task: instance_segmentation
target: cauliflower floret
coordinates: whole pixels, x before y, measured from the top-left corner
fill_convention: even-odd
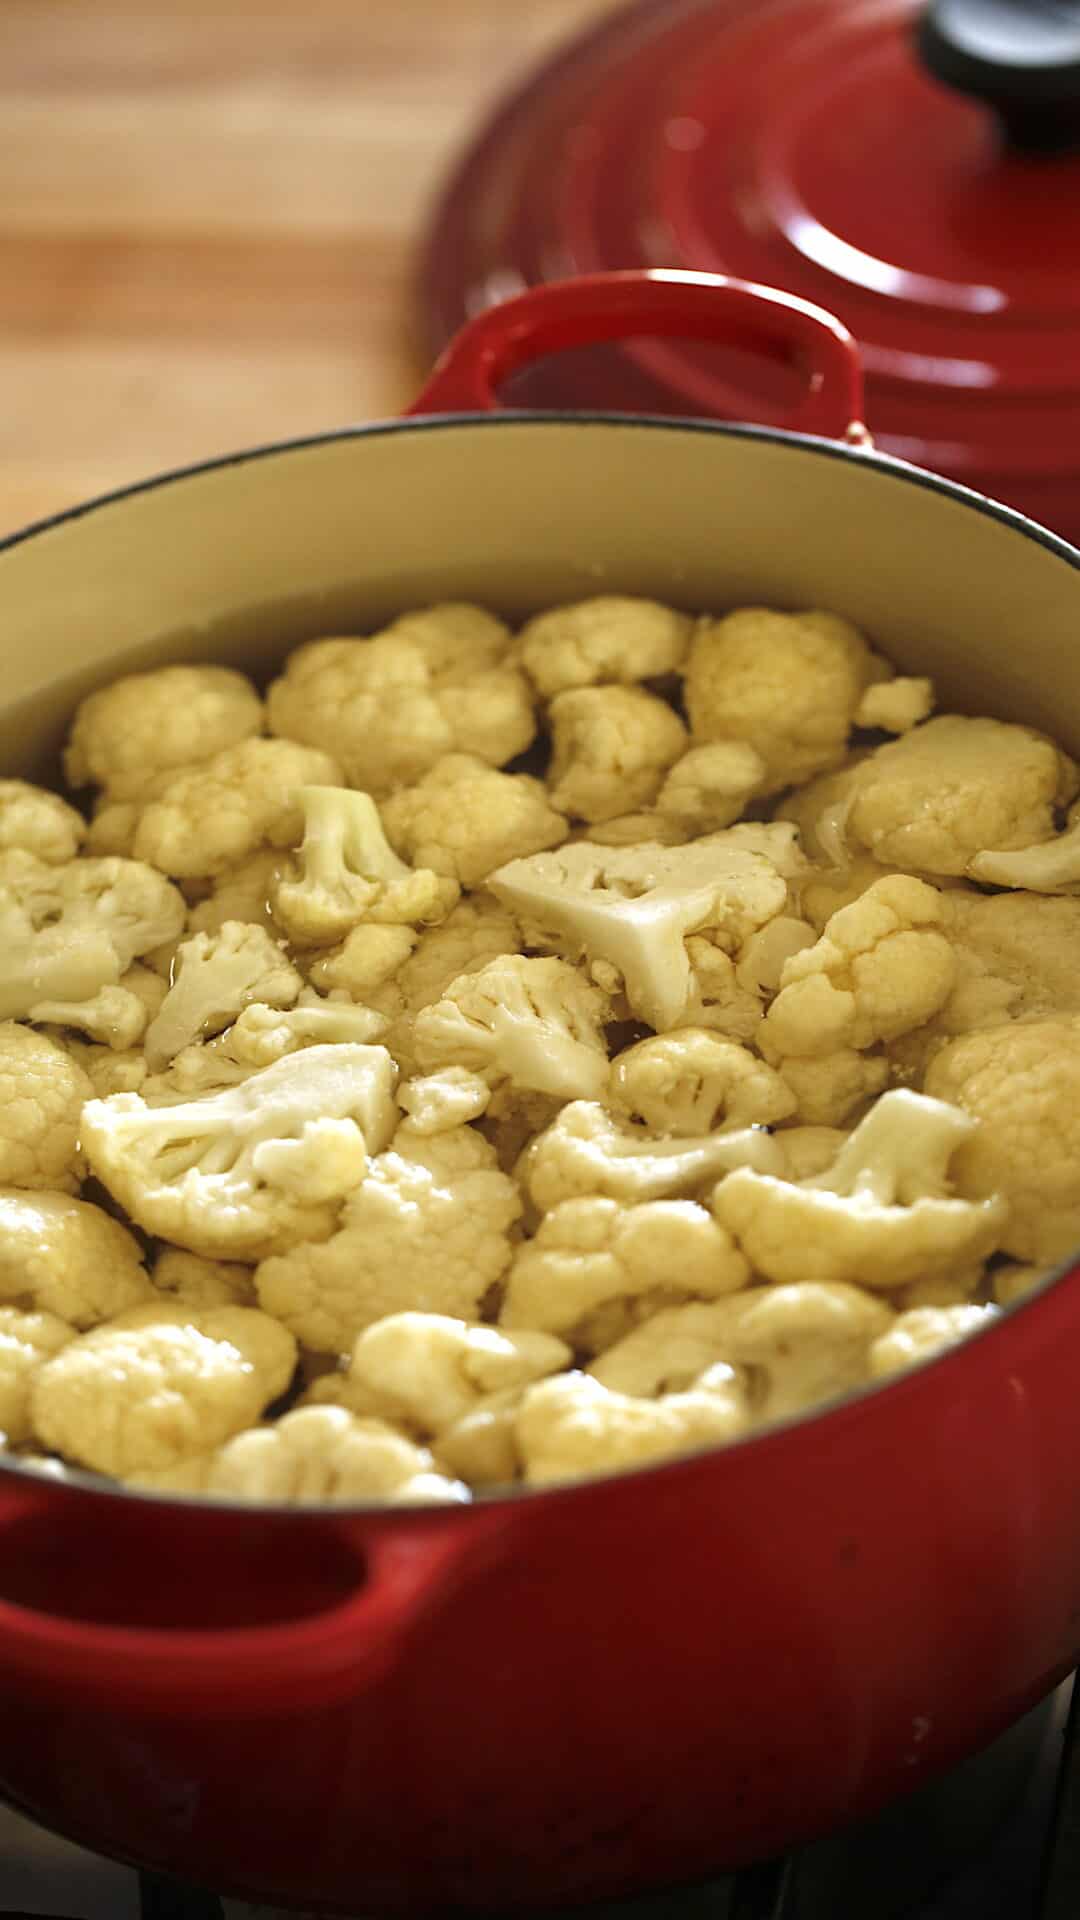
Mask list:
[[[1000,1307],[1005,1308],[1026,1297],[1047,1278],[1052,1270],[1049,1266],[1009,1263],[1000,1264],[993,1272],[991,1285],[994,1302]]]
[[[621,1201],[647,1201],[696,1192],[732,1168],[748,1165],[779,1172],[785,1164],[781,1148],[762,1126],[689,1137],[657,1139],[619,1119],[596,1102],[578,1101],[567,1104],[528,1150],[518,1171],[536,1207],[543,1212],[566,1200],[598,1194]]]
[[[889,1329],[874,1341],[869,1353],[869,1370],[874,1378],[887,1377],[935,1354],[993,1323],[998,1316],[998,1309],[991,1305],[958,1304],[946,1306],[924,1306],[900,1313]]]
[[[0,851],[21,850],[50,865],[64,865],[76,858],[87,833],[86,820],[57,794],[17,779],[0,780]]]
[[[770,1126],[793,1115],[796,1100],[778,1074],[745,1047],[700,1028],[687,1028],[648,1038],[622,1052],[611,1065],[611,1103],[618,1110],[661,1134],[706,1135],[722,1124],[727,1131],[757,1125]]]
[[[167,769],[190,768],[260,732],[263,706],[253,685],[240,673],[217,665],[178,665],[122,677],[83,701],[76,714],[65,756],[65,774],[70,787],[99,786],[117,800],[141,799],[146,782]]]
[[[417,945],[419,935],[414,927],[362,924],[351,931],[341,945],[315,959],[309,967],[309,977],[314,987],[329,993],[346,993],[360,1002],[399,973]]]
[[[803,1181],[827,1170],[832,1164],[848,1135],[841,1129],[824,1124],[808,1124],[783,1128],[775,1138],[783,1154],[785,1177],[796,1182]]]
[[[489,1289],[500,1279],[512,1256],[509,1235],[522,1205],[515,1183],[496,1168],[494,1151],[470,1129],[424,1138],[400,1128],[392,1150],[380,1156],[346,1204],[338,1231],[321,1245],[297,1245],[292,1252],[262,1262],[255,1277],[261,1307],[291,1328],[308,1349],[335,1354],[347,1351],[364,1328],[388,1314],[412,1309],[474,1320]]]
[[[925,1092],[939,1100],[951,1101],[971,1118],[972,1130],[957,1154],[956,1173],[965,1190],[980,1196],[1003,1194],[1008,1202],[1008,1222],[999,1240],[1001,1249],[1023,1261],[1051,1263],[1063,1258],[1080,1244],[1080,1018],[1074,1017],[1006,1024],[953,1039],[937,1053],[926,1071]]]
[[[688,738],[685,726],[666,702],[636,687],[583,687],[559,694],[549,708],[554,753],[548,776],[551,800],[562,812],[588,822],[614,818],[650,804],[658,795],[668,768],[687,750]]]
[[[372,1413],[428,1437],[437,1436],[484,1405],[489,1396],[521,1388],[570,1364],[571,1349],[562,1341],[540,1331],[513,1332],[434,1313],[406,1311],[385,1317],[367,1328],[355,1342],[347,1376],[365,1394]]]
[[[243,1265],[209,1260],[174,1247],[166,1247],[160,1251],[152,1267],[151,1279],[157,1293],[180,1304],[197,1309],[231,1305],[252,1306],[256,1305],[251,1268]]]
[[[692,643],[686,671],[685,696],[694,744],[740,739],[753,747],[764,763],[763,793],[802,782],[840,762],[865,689],[887,672],[855,628],[841,618],[818,612],[791,614],[747,607],[718,620],[701,622]]]
[[[717,1225],[705,1209],[690,1200],[656,1201],[630,1206],[612,1199],[592,1197],[562,1202],[543,1218],[535,1238],[518,1249],[510,1270],[501,1315],[502,1326],[570,1334],[582,1319],[606,1303],[651,1292],[660,1276],[671,1277],[683,1295],[715,1298],[745,1286],[750,1268],[725,1229]]]
[[[386,839],[378,809],[370,795],[338,787],[304,787],[299,796],[304,818],[303,840],[296,860],[284,869],[271,887],[272,911],[294,941],[304,945],[323,945],[341,938],[362,919],[391,925],[436,922],[446,917],[458,899],[457,883],[423,866],[413,869],[397,857]]]
[[[819,1058],[787,1056],[779,1064],[780,1075],[792,1092],[800,1119],[813,1128],[835,1129],[851,1123],[863,1108],[888,1086],[891,1066],[886,1058],[848,1048],[841,1048]]]
[[[982,849],[968,862],[967,873],[978,881],[1004,887],[1026,889],[1038,895],[1074,894],[1080,891],[1080,808],[1074,805],[1069,811],[1067,829],[1055,837],[1016,851]]]
[[[655,803],[660,814],[679,820],[699,833],[723,828],[739,820],[751,799],[759,792],[766,777],[765,763],[753,747],[741,740],[722,740],[689,749],[670,769]]]
[[[936,1308],[950,1307],[971,1301],[985,1284],[986,1267],[984,1263],[978,1262],[971,1265],[954,1269],[913,1282],[893,1296],[893,1304],[900,1310],[906,1311],[917,1308],[931,1307]]]
[[[431,1455],[380,1420],[355,1418],[339,1407],[299,1407],[271,1425],[241,1433],[210,1454],[177,1469],[128,1475],[130,1484],[159,1491],[207,1494],[266,1503],[300,1504],[381,1501],[410,1504],[463,1502],[468,1499],[468,1488],[436,1471]]]
[[[296,1343],[286,1329],[252,1308],[222,1307],[197,1311],[158,1305],[133,1312],[72,1342],[35,1374],[31,1397],[31,1421],[39,1440],[68,1459],[102,1473],[124,1478],[140,1471],[175,1467],[249,1427],[290,1384],[296,1363]]]
[[[893,1039],[926,1022],[941,1008],[955,984],[957,964],[950,942],[941,931],[943,904],[935,888],[909,876],[896,874],[875,882],[857,901],[833,914],[815,945],[793,955],[783,966],[780,991],[767,1012],[759,1036],[761,1051],[774,1063],[789,1055],[817,1059],[843,1048],[865,1049]]]
[[[1002,1241],[1009,1210],[999,1191],[979,1201],[949,1196],[950,1162],[959,1170],[960,1150],[977,1135],[978,1125],[955,1107],[900,1089],[884,1094],[842,1146],[829,1171],[797,1184],[743,1167],[721,1179],[713,1195],[713,1211],[760,1273],[775,1281],[858,1282],[867,1287],[890,1289],[986,1256]]]
[[[61,1193],[0,1190],[0,1301],[27,1309],[49,1313],[78,1328],[86,1329],[153,1298],[152,1288],[143,1267],[141,1249],[132,1234],[99,1208]]]
[[[285,674],[269,688],[268,710],[273,733],[327,747],[339,760],[349,783],[381,797],[419,778],[447,753],[467,752],[494,766],[501,766],[529,747],[536,733],[532,696],[524,675],[506,661],[511,642],[507,628],[479,608],[450,604],[407,615],[371,638],[329,638],[307,644],[288,659]]]
[[[792,958],[815,944],[818,932],[808,922],[793,915],[779,915],[746,938],[740,947],[735,970],[737,988],[761,1001],[778,993],[786,964]]]
[[[172,984],[145,1035],[145,1051],[151,1070],[159,1070],[185,1046],[220,1031],[245,1009],[256,1004],[269,1008],[291,1007],[304,987],[302,978],[267,929],[230,920],[217,934],[196,934],[181,943],[177,952]]]
[[[790,821],[798,828],[801,847],[812,861],[823,864],[834,878],[836,869],[845,870],[859,854],[849,844],[847,824],[862,766],[870,756],[865,750],[849,757],[843,765],[800,785],[775,808],[773,819]],[[873,862],[874,877],[881,877],[887,869]]]
[[[229,920],[262,926],[273,935],[280,931],[272,910],[270,899],[272,882],[281,864],[281,854],[270,849],[256,852],[218,876],[208,897],[191,908],[187,920],[187,933],[218,933]]]
[[[0,852],[0,942],[7,957],[0,979],[0,1018],[19,1017],[70,1025],[69,1012],[49,1013],[51,1007],[67,1009],[93,1000],[104,989],[114,989],[137,957],[180,933],[186,908],[179,892],[149,867],[129,860],[80,858],[62,866],[49,865],[22,851]],[[128,1028],[138,1019],[137,1010],[112,996],[112,1014],[129,1011]],[[123,1045],[135,1042],[145,1026],[145,1012],[141,1024]]]
[[[186,1249],[210,1257],[256,1259],[300,1241],[324,1239],[333,1229],[339,1201],[363,1179],[367,1155],[385,1146],[394,1122],[394,1064],[384,1048],[343,1044],[306,1048],[206,1098],[152,1108],[137,1094],[89,1102],[83,1112],[83,1142],[91,1169],[139,1226]]]
[[[549,698],[571,688],[590,687],[604,683],[629,683],[663,676],[680,668],[690,638],[691,622],[688,617],[651,600],[622,596],[600,596],[547,610],[525,623],[519,638],[521,661],[542,697]]]
[[[102,987],[91,999],[72,1001],[53,1000],[39,1002],[32,1011],[31,1018],[51,1026],[78,1030],[93,1042],[121,1052],[130,1051],[143,1036],[149,1017],[149,1011],[145,998],[122,985]]]
[[[146,1082],[149,1071],[144,1054],[137,1048],[116,1050],[106,1045],[86,1042],[66,1033],[62,1040],[63,1049],[90,1080],[93,1095],[100,1099],[117,1092],[140,1092]]]
[[[634,847],[644,843],[667,846],[682,846],[694,837],[694,830],[685,820],[654,810],[644,810],[578,828],[570,837],[606,847]]]
[[[69,1053],[46,1036],[10,1021],[0,1023],[0,1184],[18,1187],[76,1191],[84,1169],[78,1141],[82,1108],[94,1091],[89,1079]]]
[[[224,874],[268,844],[287,848],[299,837],[302,826],[301,790],[307,785],[340,785],[339,767],[327,753],[287,741],[255,738],[224,750],[197,767],[178,773],[142,808],[132,841],[136,858],[179,879],[206,878]]]
[[[30,1396],[34,1377],[43,1365],[77,1336],[71,1325],[52,1314],[0,1307],[0,1446],[19,1446],[31,1439]]]
[[[499,773],[477,757],[454,753],[443,758],[416,784],[384,802],[383,817],[390,841],[404,856],[468,886],[475,886],[505,862],[562,844],[569,828],[563,815],[555,811],[542,782],[529,776]]]
[[[856,727],[879,730],[898,735],[905,733],[929,717],[935,704],[933,682],[927,677],[899,677],[872,684],[864,694],[854,716]]]
[[[733,1369],[721,1364],[705,1373],[692,1390],[655,1399],[642,1399],[611,1392],[589,1374],[567,1373],[537,1384],[524,1394],[516,1420],[517,1438],[528,1484],[539,1485],[621,1470],[730,1441],[748,1429],[749,1418],[741,1383]]]
[[[789,826],[735,827],[680,848],[649,846],[619,850],[582,842],[512,863],[496,872],[488,883],[497,897],[568,950],[571,959],[584,953],[595,968],[607,970],[600,983],[609,988],[620,977],[633,1013],[659,1031],[694,1021],[695,981],[686,937],[707,928],[716,943],[734,945],[785,908],[788,897],[787,879],[802,867]]]
[[[1068,803],[1077,791],[1077,770],[1050,739],[1029,728],[992,719],[949,715],[936,717],[877,750],[858,766],[847,822],[849,835],[884,863],[931,874],[964,875],[973,857],[987,847],[1010,849],[1028,847],[1053,833],[1054,809]]]
[[[385,1017],[368,1008],[337,1000],[324,1000],[304,988],[296,1005],[286,1010],[258,1003],[245,1008],[220,1043],[223,1052],[239,1065],[252,1068],[266,1067],[284,1056],[314,1045],[367,1044],[378,1039],[386,1025]]]
[[[465,1124],[481,1115],[488,1106],[492,1091],[485,1078],[461,1066],[451,1065],[434,1073],[412,1078],[399,1086],[397,1097],[399,1105],[406,1113],[418,1133],[440,1133]]]
[[[451,982],[442,1000],[418,1013],[412,1034],[416,1057],[425,1071],[458,1065],[482,1075],[492,1087],[507,1083],[518,1090],[539,1092],[566,1099],[601,1096],[607,1083],[609,1063],[601,1025],[608,1011],[608,997],[571,966],[559,959],[504,956]]]

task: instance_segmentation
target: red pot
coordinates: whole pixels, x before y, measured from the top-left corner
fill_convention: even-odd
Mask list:
[[[574,1488],[479,1500],[472,1508],[277,1510],[190,1504],[0,1469],[0,1790],[37,1818],[93,1848],[251,1897],[371,1912],[534,1907],[684,1880],[763,1856],[900,1794],[991,1736],[1068,1672],[1080,1649],[1080,1270],[1061,1277],[962,1347],[819,1415],[684,1461]],[[488,405],[509,365],[561,344],[644,331],[750,338],[809,369],[798,433],[606,416],[419,418],[257,452],[155,482],[31,530],[0,551],[0,605],[9,654],[0,747],[12,768],[39,767],[80,692],[137,662],[212,655],[267,669],[287,645],[348,621],[360,629],[433,596],[470,594],[513,615],[606,585],[708,608],[750,600],[827,607],[854,619],[909,672],[934,671],[945,700],[1047,726],[1074,752],[1080,747],[1080,554],[1012,512],[869,450],[858,424],[858,368],[844,330],[800,301],[694,277],[624,275],[549,289],[487,314],[449,350],[421,401],[426,411]]]

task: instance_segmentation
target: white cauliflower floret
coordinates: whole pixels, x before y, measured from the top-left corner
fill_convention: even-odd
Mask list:
[[[589,841],[597,845],[615,847],[632,847],[645,843],[668,846],[682,846],[694,837],[694,829],[685,821],[675,816],[652,809],[619,816],[613,819],[580,827],[572,834],[572,838]]]
[[[843,1130],[826,1124],[808,1124],[783,1128],[776,1136],[777,1144],[782,1149],[785,1177],[797,1182],[805,1180],[825,1171],[832,1165],[847,1136]]]
[[[61,1040],[64,1050],[87,1076],[91,1084],[93,1095],[101,1099],[115,1092],[137,1092],[142,1090],[149,1072],[144,1054],[137,1048],[115,1050],[109,1046],[84,1041],[66,1033]]]
[[[304,1048],[317,1045],[368,1044],[378,1039],[386,1025],[385,1017],[368,1008],[345,1001],[323,999],[304,988],[296,1005],[284,1010],[259,1003],[246,1007],[219,1044],[228,1058],[245,1067],[260,1068]]]
[[[972,1301],[985,1284],[986,1266],[982,1261],[971,1265],[957,1268],[913,1282],[893,1296],[893,1304],[901,1311],[931,1307],[936,1308],[951,1307]]]
[[[977,1123],[953,1106],[900,1089],[883,1095],[841,1148],[829,1171],[798,1184],[741,1167],[720,1182],[713,1196],[713,1210],[757,1270],[776,1282],[816,1281],[861,1283],[865,1287],[889,1289],[986,1256],[1001,1242],[1009,1213],[1000,1192],[977,1201],[951,1196],[949,1168],[977,1132]]]
[[[1005,1308],[1025,1298],[1048,1277],[1052,1270],[1050,1266],[1023,1264],[1008,1262],[996,1267],[992,1275],[991,1285],[994,1302],[1000,1307]]]
[[[783,966],[780,991],[767,1012],[758,1038],[763,1054],[775,1063],[790,1055],[817,1059],[846,1047],[862,1050],[893,1039],[926,1022],[941,1008],[955,984],[957,965],[951,944],[942,931],[943,901],[933,886],[898,873],[875,882],[858,900],[834,913],[817,943],[793,955]]]
[[[1074,894],[1080,891],[1080,808],[1073,806],[1069,811],[1067,829],[1053,838],[1013,851],[984,848],[976,853],[968,863],[967,873],[977,881],[1004,887],[1026,889],[1038,895]]]
[[[554,750],[547,781],[553,806],[585,822],[604,821],[649,805],[658,796],[666,771],[687,750],[688,738],[685,726],[666,702],[636,687],[583,687],[559,694],[552,702],[549,715]]]
[[[870,755],[864,750],[846,760],[843,766],[820,775],[799,786],[776,807],[773,819],[790,821],[798,828],[801,847],[812,861],[822,864],[829,871],[823,876],[840,885],[842,873],[857,860],[872,870],[872,878],[882,877],[888,869],[851,847],[846,830],[861,768]],[[820,877],[813,873],[808,879],[815,881]]]
[[[516,955],[501,957],[451,982],[442,1000],[418,1013],[412,1034],[416,1057],[424,1071],[460,1065],[483,1076],[492,1087],[507,1083],[518,1090],[539,1092],[566,1099],[601,1096],[607,1083],[609,1063],[601,1025],[608,1011],[608,997],[563,960]]]
[[[657,1132],[687,1136],[708,1134],[722,1124],[726,1130],[758,1125],[769,1126],[792,1116],[796,1100],[778,1074],[749,1050],[735,1042],[699,1028],[685,1028],[648,1038],[625,1050],[612,1062],[610,1087],[612,1106]]]
[[[76,1191],[84,1170],[78,1139],[82,1109],[95,1092],[89,1079],[71,1055],[46,1036],[10,1021],[0,1023],[0,1182],[5,1186]]]
[[[0,1189],[0,1301],[27,1309],[49,1313],[82,1330],[153,1298],[137,1241],[122,1225],[97,1207],[64,1194]]]
[[[394,1149],[373,1162],[364,1181],[347,1202],[338,1231],[321,1245],[304,1245],[261,1264],[255,1278],[262,1308],[289,1326],[305,1346],[317,1352],[345,1353],[363,1329],[386,1315],[410,1309],[475,1320],[485,1295],[504,1272],[512,1256],[509,1233],[522,1208],[516,1184],[496,1168],[494,1151],[472,1130],[403,1139],[404,1127],[395,1138]]]
[[[305,829],[298,856],[271,885],[273,913],[294,941],[304,945],[323,945],[342,939],[361,919],[391,925],[438,922],[446,916],[458,900],[458,884],[425,866],[410,867],[397,857],[386,839],[378,809],[370,795],[338,787],[304,787],[299,794]]]
[[[1052,834],[1055,808],[1068,804],[1077,791],[1077,770],[1050,739],[1029,728],[992,719],[950,715],[937,717],[878,749],[858,766],[846,825],[851,838],[884,863],[929,874],[964,875],[973,857],[989,846],[1006,850],[1028,847]]]
[[[863,1108],[887,1087],[890,1077],[889,1061],[885,1058],[849,1048],[841,1048],[821,1057],[788,1056],[781,1059],[778,1070],[794,1097],[799,1118],[811,1127],[830,1129],[842,1127],[853,1121]]]
[[[209,895],[190,909],[187,920],[187,933],[216,933],[230,920],[263,926],[271,933],[280,932],[270,904],[271,884],[281,864],[280,852],[269,849],[256,852],[216,877]]]
[[[312,1047],[286,1057],[219,1093],[179,1104],[151,1108],[140,1095],[119,1095],[86,1104],[83,1116],[83,1143],[92,1170],[139,1226],[190,1251],[206,1255],[252,1259],[332,1232],[339,1200],[362,1180],[368,1152],[378,1152],[389,1137],[394,1118],[394,1064],[384,1048],[342,1044]]]
[[[589,1367],[588,1372],[608,1389],[640,1398],[685,1391],[715,1364],[728,1362],[728,1348],[734,1321],[762,1290],[754,1289],[717,1301],[695,1301],[663,1309],[613,1343]]]
[[[991,1305],[958,1304],[949,1306],[913,1308],[898,1315],[890,1328],[874,1341],[869,1353],[870,1374],[876,1378],[888,1377],[918,1362],[928,1358],[989,1325],[998,1317],[998,1309]]]
[[[409,859],[468,886],[475,886],[506,861],[558,846],[567,838],[568,824],[562,813],[556,812],[540,779],[498,772],[477,757],[454,753],[439,760],[418,783],[385,800],[382,811],[387,834],[395,847]]]
[[[1053,1263],[1080,1246],[1080,1017],[1008,1023],[953,1039],[936,1054],[926,1073],[926,1093],[954,1104],[970,1119],[972,1131],[956,1156],[956,1170],[965,1190],[978,1195],[1003,1194],[1008,1202],[1008,1220],[999,1242],[1001,1249],[1023,1261]]]
[[[74,789],[91,784],[105,789],[116,799],[140,799],[147,781],[168,769],[189,768],[261,731],[262,705],[254,686],[242,674],[218,665],[176,665],[122,677],[84,700],[76,713],[64,760],[66,780]]]
[[[419,935],[414,927],[362,924],[351,931],[341,945],[314,959],[308,968],[309,978],[315,987],[328,993],[347,993],[356,1000],[363,1000],[399,973],[417,945]]]
[[[19,1017],[70,1025],[68,1012],[50,1013],[49,1008],[67,1009],[93,1000],[104,989],[115,989],[136,958],[181,932],[186,906],[177,890],[145,864],[121,859],[77,859],[64,866],[48,865],[25,852],[0,852],[0,944],[6,957],[0,975],[0,1018]],[[138,1020],[137,1010],[111,996],[112,1014],[130,1013],[128,1028]],[[145,1026],[145,1015],[130,1039],[119,1044],[133,1044]]]
[[[27,852],[48,865],[64,865],[76,858],[87,833],[86,822],[80,813],[57,794],[17,779],[0,780],[0,853],[15,849]]]
[[[179,879],[200,879],[224,874],[268,844],[288,848],[299,837],[302,826],[301,790],[307,785],[340,785],[339,766],[327,753],[285,740],[249,739],[210,758],[203,765],[175,774],[141,810],[133,839],[135,857]]]
[[[735,980],[738,988],[762,1001],[776,994],[780,987],[787,961],[815,944],[817,933],[813,925],[795,915],[785,914],[778,916],[747,937],[740,948],[735,969]]]
[[[193,1041],[220,1032],[246,1008],[257,1004],[271,1009],[292,1007],[303,987],[303,979],[266,928],[230,920],[217,934],[199,933],[183,941],[178,948],[172,984],[144,1037],[145,1052],[151,1069],[157,1071]]]
[[[91,999],[72,1001],[53,1000],[38,1002],[30,1017],[51,1026],[78,1030],[91,1041],[117,1051],[128,1051],[137,1044],[146,1029],[149,1013],[145,998],[122,985],[102,987]]]
[[[19,1446],[31,1439],[30,1395],[34,1378],[43,1365],[76,1337],[75,1328],[53,1314],[0,1307],[0,1446]]]
[[[407,1311],[387,1316],[367,1328],[355,1342],[347,1376],[366,1396],[370,1413],[402,1424],[427,1437],[435,1437],[477,1410],[491,1395],[521,1388],[570,1364],[571,1348],[548,1333],[529,1331],[515,1332],[434,1313]]]
[[[251,1429],[226,1442],[221,1448],[177,1469],[129,1475],[129,1484],[159,1491],[206,1494],[265,1503],[299,1504],[386,1501],[397,1503],[450,1503],[468,1500],[468,1488],[436,1471],[431,1454],[380,1420],[355,1418],[340,1407],[299,1407],[271,1425]]]
[[[740,819],[750,800],[759,792],[766,777],[765,763],[753,747],[743,740],[723,740],[692,748],[673,764],[656,799],[659,814],[672,817],[699,832],[721,829]]]
[[[934,706],[934,683],[927,677],[898,677],[872,684],[864,694],[854,716],[856,727],[879,730],[899,735],[905,733],[928,718]]]
[[[528,1485],[540,1485],[621,1470],[730,1441],[748,1429],[749,1418],[741,1382],[732,1368],[721,1364],[710,1370],[690,1390],[656,1399],[638,1399],[611,1391],[587,1373],[567,1373],[537,1384],[526,1391],[516,1421],[517,1439]]]
[[[532,1143],[518,1171],[536,1207],[543,1212],[566,1200],[594,1194],[624,1201],[647,1201],[696,1192],[731,1169],[749,1164],[776,1172],[784,1167],[783,1151],[763,1127],[723,1129],[711,1134],[657,1139],[613,1115],[597,1102],[575,1101],[563,1107],[551,1125]]]
[[[694,744],[736,739],[753,747],[765,765],[760,791],[768,792],[799,783],[835,765],[842,757],[865,689],[888,672],[853,626],[838,617],[818,612],[791,614],[748,607],[697,627],[686,670],[685,698]]]
[[[526,622],[519,637],[521,661],[540,694],[547,699],[569,688],[589,687],[604,683],[629,683],[663,676],[680,668],[689,641],[692,624],[688,617],[651,600],[613,595],[596,597],[547,610]]]
[[[254,1308],[213,1307],[199,1311],[158,1305],[133,1311],[71,1343],[34,1375],[30,1417],[39,1440],[68,1459],[102,1473],[123,1477],[145,1470],[173,1468],[251,1426],[290,1383],[296,1365],[296,1343],[285,1329]]]
[[[182,1305],[198,1309],[230,1305],[252,1306],[256,1305],[251,1268],[243,1265],[209,1260],[175,1247],[165,1247],[159,1253],[152,1267],[151,1279],[157,1293]]]
[[[630,1206],[611,1199],[591,1197],[562,1202],[543,1218],[534,1239],[520,1247],[511,1266],[501,1317],[503,1326],[570,1334],[587,1315],[606,1303],[651,1292],[661,1277],[667,1279],[685,1295],[714,1298],[740,1289],[749,1280],[749,1267],[726,1230],[718,1225],[705,1209],[691,1201],[656,1201]]]
[[[372,638],[331,638],[311,642],[290,656],[284,675],[269,688],[268,710],[273,733],[326,747],[339,761],[350,784],[381,796],[417,780],[442,757],[453,752],[470,753],[494,767],[503,765],[530,746],[536,730],[532,695],[524,675],[507,661],[512,640],[505,626],[477,607],[449,604],[404,616]]]
[[[529,923],[555,936],[556,944],[621,978],[630,1007],[641,1019],[660,1031],[694,1020],[695,981],[686,937],[707,928],[715,943],[735,946],[757,927],[784,910],[788,896],[787,880],[801,865],[790,827],[732,828],[680,848],[645,846],[632,849],[606,849],[585,841],[510,864],[491,876],[490,890]]]
[[[452,1065],[435,1072],[407,1080],[398,1087],[398,1105],[404,1109],[417,1133],[440,1133],[465,1124],[481,1115],[488,1106],[492,1091],[486,1079],[464,1067]]]

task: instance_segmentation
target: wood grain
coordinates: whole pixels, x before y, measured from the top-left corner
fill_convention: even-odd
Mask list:
[[[613,0],[240,0],[2,0],[0,33],[0,535],[94,493],[221,451],[399,411],[424,371],[414,346],[410,297],[415,245],[436,187],[469,132],[501,91],[558,41],[615,8]]]

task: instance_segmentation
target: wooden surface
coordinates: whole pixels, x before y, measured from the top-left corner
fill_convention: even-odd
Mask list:
[[[0,0],[0,534],[78,500],[166,468],[234,448],[396,412],[416,388],[422,368],[409,342],[409,298],[414,249],[433,191],[464,139],[503,88],[560,39],[615,8],[616,0],[217,0]]]

